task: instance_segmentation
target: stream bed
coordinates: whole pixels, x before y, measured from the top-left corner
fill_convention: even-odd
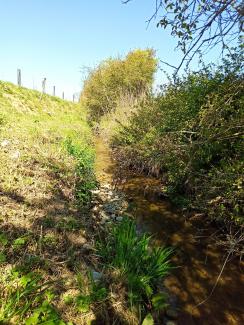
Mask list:
[[[234,258],[227,263],[214,291],[211,293],[225,261],[226,257],[222,248],[216,245],[213,234],[217,230],[204,222],[196,215],[189,219],[180,211],[173,207],[171,203],[159,197],[160,182],[156,179],[143,176],[136,176],[127,172],[126,176],[116,173],[116,166],[108,146],[103,139],[99,138],[95,142],[96,152],[96,157],[95,169],[97,178],[101,185],[109,184],[126,195],[130,206],[130,212],[135,218],[139,229],[153,235],[153,244],[161,246],[171,246],[175,248],[173,263],[175,267],[170,275],[164,281],[164,285],[170,293],[172,304],[178,308],[179,314],[176,323],[185,325],[198,324],[215,325],[219,324],[226,325],[233,324],[244,325],[244,263]]]

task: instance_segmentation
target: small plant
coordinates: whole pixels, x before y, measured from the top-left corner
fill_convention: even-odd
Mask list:
[[[15,323],[29,325],[43,324],[66,325],[59,317],[51,303],[54,297],[49,288],[51,283],[43,283],[42,278],[39,274],[31,272],[26,274],[22,274],[15,270],[5,277],[2,277],[1,281],[0,308],[0,323],[7,324],[11,323],[14,318]]]
[[[78,220],[73,217],[65,217],[56,224],[55,227],[56,228],[59,230],[63,230],[72,231],[77,230],[81,228],[81,224]]]
[[[76,165],[76,171],[77,177],[75,189],[76,198],[79,205],[84,205],[89,203],[91,196],[91,192],[90,191],[96,187],[95,175],[93,170],[94,162],[94,153],[92,149],[88,146],[82,147],[73,141],[71,137],[69,137],[64,141],[64,145],[69,154],[75,158],[77,162]]]
[[[105,299],[106,299],[108,294],[106,289],[101,282],[97,282],[93,280],[93,278],[91,274],[89,274],[88,278],[85,279],[85,278],[82,274],[78,272],[77,277],[77,285],[80,291],[80,295],[79,293],[76,297],[67,296],[63,299],[67,305],[73,305],[79,312],[84,313],[88,312],[90,309],[91,305],[99,303],[103,303]]]
[[[6,255],[2,252],[0,252],[0,264],[3,263],[5,263],[7,258],[6,259]]]
[[[169,259],[172,252],[172,248],[150,248],[149,243],[151,238],[148,234],[141,235],[137,235],[135,222],[128,218],[124,218],[120,225],[114,227],[110,235],[106,241],[100,242],[98,244],[98,250],[103,260],[109,269],[118,269],[123,282],[127,285],[128,297],[131,306],[136,305],[145,305],[152,304],[151,301],[155,294],[158,281],[166,276],[170,272],[171,267]]]
[[[22,236],[14,240],[13,244],[13,248],[17,250],[20,249],[27,244],[29,237],[27,236]]]

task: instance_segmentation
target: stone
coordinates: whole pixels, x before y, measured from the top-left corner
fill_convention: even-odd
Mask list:
[[[91,193],[94,194],[99,194],[100,192],[100,190],[98,189],[96,190],[91,190]]]
[[[176,325],[178,324],[174,321],[166,321],[165,325]]]
[[[104,204],[104,209],[107,213],[111,213],[111,214],[115,212],[116,208],[116,207],[110,204],[106,204],[105,206]]]
[[[83,249],[88,250],[95,250],[95,248],[91,245],[87,243],[85,243],[84,245],[83,243],[83,247],[82,245]]]
[[[92,271],[91,274],[94,281],[96,282],[100,281],[103,275],[102,274],[102,273],[94,271]]]
[[[170,308],[166,310],[166,316],[171,319],[177,319],[178,317],[178,313],[175,309],[171,308]]]
[[[20,153],[18,150],[16,151],[11,154],[11,158],[14,159],[19,159],[20,157]]]
[[[9,145],[10,143],[10,141],[6,139],[1,142],[1,147],[5,147]]]
[[[99,206],[94,206],[92,209],[93,212],[97,212],[99,210],[98,207]]]
[[[116,216],[116,221],[120,222],[124,219],[123,218],[122,216],[118,216],[117,218]]]

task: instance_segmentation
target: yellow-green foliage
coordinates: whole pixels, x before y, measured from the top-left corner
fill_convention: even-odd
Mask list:
[[[90,119],[94,121],[99,121],[102,115],[112,111],[116,107],[116,102],[121,95],[127,93],[133,94],[135,96],[151,88],[155,71],[157,66],[157,60],[155,59],[153,50],[149,49],[143,50],[138,49],[131,52],[123,59],[118,58],[116,59],[109,59],[102,62],[98,67],[91,71],[85,83],[81,98],[85,103],[89,111]]]

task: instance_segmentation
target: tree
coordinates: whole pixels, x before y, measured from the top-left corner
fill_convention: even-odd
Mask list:
[[[183,51],[183,56],[179,65],[175,66],[162,61],[175,69],[176,74],[184,64],[188,67],[193,58],[198,54],[202,55],[217,45],[219,45],[223,55],[226,49],[230,52],[233,41],[237,40],[242,41],[242,35],[244,23],[244,4],[243,0],[159,0],[155,0],[155,10],[148,22],[149,23],[163,13],[157,24],[158,27],[171,28],[171,35],[178,38],[177,48]],[[127,3],[133,0],[127,0],[122,3]]]

